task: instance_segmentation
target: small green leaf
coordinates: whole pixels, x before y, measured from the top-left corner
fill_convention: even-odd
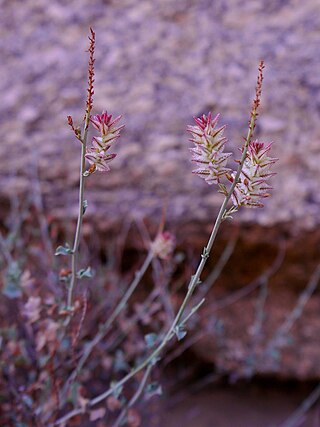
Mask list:
[[[18,262],[14,261],[9,264],[9,265],[6,271],[5,276],[4,287],[2,291],[2,293],[6,296],[11,299],[19,298],[22,294],[22,291],[20,285],[20,281],[21,275],[22,273],[20,268]]]
[[[84,215],[86,211],[88,206],[88,202],[89,201],[85,200],[83,202],[83,213]]]
[[[144,337],[146,344],[147,348],[153,348],[156,342],[158,337],[157,334],[153,333],[148,333],[150,334],[146,334]]]
[[[56,256],[61,255],[69,255],[73,253],[73,251],[67,243],[66,242],[65,246],[58,246],[56,249],[55,254]]]
[[[120,349],[116,351],[114,359],[114,368],[115,372],[123,371],[127,371],[131,369],[130,368],[125,358],[125,356],[122,350],[120,350]]]
[[[76,407],[78,403],[78,390],[80,386],[80,383],[79,383],[75,381],[75,382],[72,383],[70,393],[69,391],[68,401],[70,402]]]
[[[186,335],[187,333],[187,331],[180,326],[177,326],[174,331],[177,337],[178,341],[182,340]]]
[[[159,395],[159,396],[162,395],[162,388],[160,384],[156,382],[155,382],[148,384],[146,387],[146,399],[148,399],[152,397],[152,396]]]
[[[86,278],[92,278],[94,274],[93,271],[90,266],[88,268],[82,269],[77,272],[77,276],[79,279]]]
[[[33,404],[33,401],[31,397],[25,394],[22,394],[22,399],[25,404],[30,408],[32,408]]]

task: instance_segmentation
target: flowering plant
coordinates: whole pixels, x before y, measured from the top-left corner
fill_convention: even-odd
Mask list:
[[[116,279],[117,298],[105,297],[108,305],[102,305],[103,319],[90,339],[85,338],[82,348],[77,348],[87,312],[93,304],[88,303],[86,291],[80,296],[78,281],[93,277],[93,271],[89,266],[79,269],[79,250],[82,231],[82,222],[89,203],[84,199],[85,183],[94,172],[107,172],[116,154],[110,152],[119,138],[124,125],[120,125],[121,115],[114,117],[106,111],[93,116],[95,33],[91,30],[90,35],[87,100],[82,130],[74,124],[72,117],[68,115],[68,122],[75,136],[81,142],[78,213],[73,245],[58,246],[56,255],[69,256],[71,265],[60,270],[59,279],[66,287],[66,294],[56,298],[36,295],[33,283],[25,277],[24,294],[25,301],[21,311],[27,324],[25,332],[33,340],[36,356],[31,348],[25,349],[39,365],[40,374],[30,375],[32,384],[23,390],[22,407],[25,412],[29,411],[32,425],[63,426],[73,418],[88,415],[91,423],[103,418],[107,410],[118,413],[112,427],[118,427],[126,423],[130,426],[138,426],[141,420],[133,407],[144,392],[148,395],[161,393],[161,387],[149,381],[155,367],[172,341],[185,339],[190,320],[203,304],[205,292],[195,301],[196,292],[201,282],[201,276],[212,250],[221,223],[241,206],[260,207],[270,188],[268,181],[273,174],[270,169],[277,159],[269,156],[271,145],[252,140],[260,103],[264,64],[260,64],[255,97],[251,110],[248,133],[241,150],[241,158],[235,171],[227,165],[233,153],[225,151],[227,140],[224,134],[226,126],[218,126],[219,114],[214,116],[211,112],[195,119],[195,125],[187,127],[194,145],[190,150],[196,169],[192,172],[211,185],[217,185],[224,197],[207,243],[202,252],[198,265],[185,288],[185,294],[175,305],[165,293],[165,288],[172,276],[176,239],[174,234],[164,229],[164,220],[153,240],[148,239],[148,252],[144,261],[124,290]],[[107,380],[103,378],[103,385],[116,372],[118,378],[93,398],[85,388],[86,375],[80,375],[92,368],[91,354],[99,345],[99,364],[105,368]],[[134,321],[125,317],[127,304],[151,265],[154,275],[160,277],[161,286],[156,286],[143,303],[133,307]],[[126,337],[130,337],[139,322],[150,329],[146,335],[143,331],[139,351],[130,349],[136,357],[126,361],[120,351],[112,358],[109,353]],[[6,347],[7,359],[23,352],[23,345],[19,342]],[[124,389],[135,376],[140,384],[130,397],[131,388]],[[89,125],[96,132],[88,148]],[[7,294],[16,295],[21,289],[5,289]],[[165,308],[158,316],[159,304]],[[118,370],[112,370],[112,365],[121,366]],[[42,366],[46,366],[45,374],[40,373]],[[93,295],[96,286],[91,286]],[[105,405],[97,408],[100,402]],[[100,292],[97,299],[100,304]],[[96,359],[92,365],[97,366]]]

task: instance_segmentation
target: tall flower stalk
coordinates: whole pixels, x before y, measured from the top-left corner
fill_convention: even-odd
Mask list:
[[[207,243],[202,252],[200,261],[196,270],[189,283],[187,291],[178,311],[166,333],[156,342],[154,350],[136,367],[131,370],[128,374],[105,391],[87,402],[87,409],[91,408],[111,395],[115,393],[119,394],[123,386],[139,372],[145,370],[145,374],[143,378],[147,377],[158,360],[163,350],[175,335],[179,340],[183,338],[185,334],[184,328],[190,317],[197,311],[204,301],[204,298],[186,314],[186,310],[191,298],[201,281],[201,275],[209,257],[221,223],[240,207],[249,203],[238,203],[236,196],[237,186],[240,182],[246,159],[249,164],[251,159],[256,171],[265,164],[261,159],[269,150],[261,147],[253,144],[252,140],[258,114],[258,108],[260,104],[263,78],[264,62],[260,61],[256,90],[256,94],[251,109],[248,132],[241,150],[242,154],[235,172],[230,173],[226,166],[226,161],[230,154],[222,152],[226,141],[222,136],[223,128],[216,128],[218,116],[213,119],[211,114],[195,119],[196,126],[188,127],[188,131],[192,134],[192,141],[197,145],[193,151],[193,159],[200,167],[195,172],[209,184],[219,184],[220,192],[224,194],[224,198]],[[83,412],[83,408],[76,408],[56,421],[53,425],[61,425],[73,417]],[[261,180],[268,177],[260,175],[258,179],[254,173],[249,176],[246,169],[244,173],[248,182],[243,182],[248,188],[250,184],[255,188],[255,179]],[[260,193],[256,195],[251,188],[249,197],[256,197],[255,202],[259,202],[259,198],[264,196]],[[229,189],[220,181],[225,177],[231,184]],[[267,168],[275,159],[265,159]],[[232,198],[233,206],[228,209],[228,203]],[[138,389],[140,395],[142,391],[141,385]],[[251,172],[251,166],[247,164]],[[256,167],[260,161],[260,166]]]
[[[121,116],[117,116],[114,120],[110,114],[105,111],[100,115],[91,116],[91,112],[93,107],[94,83],[94,68],[95,60],[94,56],[95,48],[95,32],[90,28],[89,44],[88,79],[88,84],[85,115],[82,132],[79,127],[75,127],[71,116],[68,116],[68,122],[76,137],[81,143],[80,173],[79,184],[79,205],[76,229],[72,248],[59,246],[56,251],[56,255],[71,255],[71,274],[67,277],[68,287],[67,304],[66,309],[69,314],[73,312],[73,301],[77,278],[87,277],[91,277],[91,273],[89,268],[78,271],[78,265],[79,249],[83,217],[87,207],[87,203],[84,199],[84,192],[85,180],[88,176],[97,171],[103,172],[110,171],[109,162],[117,156],[108,152],[109,149],[120,136],[120,132],[124,125],[118,126]],[[91,122],[93,127],[100,132],[100,136],[93,136],[91,148],[87,148],[89,125]],[[91,166],[86,171],[86,160]]]
[[[67,310],[72,310],[73,306],[73,296],[76,280],[79,247],[84,210],[84,203],[85,159],[89,125],[90,119],[90,114],[93,106],[94,82],[94,66],[95,58],[94,60],[95,42],[95,33],[92,28],[90,28],[89,45],[88,80],[87,98],[86,103],[86,108],[83,129],[82,133],[79,136],[79,131],[74,128],[72,119],[69,115],[68,120],[70,125],[75,131],[76,135],[82,144],[81,149],[80,174],[79,191],[79,205],[77,223],[73,246],[71,256],[72,257],[71,264],[71,276],[68,290],[67,305]]]

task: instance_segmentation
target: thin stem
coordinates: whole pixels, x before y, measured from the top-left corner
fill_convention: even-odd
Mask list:
[[[215,303],[207,306],[207,315],[211,315],[212,313],[225,308],[237,302],[248,295],[255,290],[262,284],[264,280],[268,280],[278,271],[282,264],[284,259],[285,253],[285,248],[283,244],[279,248],[278,254],[275,260],[271,266],[264,272],[245,287],[241,289],[226,297],[219,300]],[[211,307],[214,310],[210,310]]]
[[[90,116],[90,111],[91,110],[87,109],[85,117],[84,129],[83,133],[81,155],[80,173],[79,194],[79,205],[77,223],[76,230],[72,252],[71,271],[72,269],[70,283],[68,290],[67,309],[71,310],[73,306],[73,294],[76,283],[76,279],[78,258],[78,254],[81,232],[84,211],[83,207],[84,195],[84,184],[85,178],[84,174],[85,170],[85,160],[86,148],[88,132],[88,128]]]
[[[302,418],[309,409],[317,402],[320,397],[320,384],[318,384],[318,385],[312,392],[301,404],[286,421],[285,421],[278,426],[281,427],[295,427],[299,424],[300,426],[300,422]]]
[[[139,386],[136,392],[133,396],[128,403],[124,409],[123,407],[123,409],[115,422],[112,427],[117,427],[121,426],[127,414],[129,408],[133,406],[139,398],[141,394],[142,394],[146,384],[148,378],[151,372],[153,366],[149,365],[146,369],[146,370],[141,381]]]
[[[100,328],[99,332],[95,336],[91,342],[86,347],[82,356],[79,361],[77,366],[68,379],[62,392],[62,395],[65,395],[73,382],[81,370],[94,348],[104,337],[109,330],[115,320],[119,315],[126,305],[129,299],[136,289],[141,280],[149,266],[153,258],[153,254],[150,250],[143,264],[138,272],[136,272],[135,277],[131,284],[107,320]]]
[[[229,260],[234,251],[237,241],[238,235],[236,237],[229,241],[218,261],[214,268],[205,281],[201,287],[199,291],[198,296],[202,298],[207,294],[214,284],[220,275],[225,266]]]
[[[267,348],[267,351],[270,351],[277,347],[283,338],[289,333],[297,319],[301,316],[305,306],[317,288],[320,280],[320,264],[318,264],[307,285],[305,289],[299,297],[295,306],[283,323],[276,332],[270,343]]]

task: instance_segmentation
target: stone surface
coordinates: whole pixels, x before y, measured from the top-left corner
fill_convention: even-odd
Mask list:
[[[70,1],[67,5],[57,0],[51,2],[27,0],[23,2],[2,0],[1,5],[1,32],[0,45],[2,61],[0,85],[2,95],[0,120],[2,132],[1,155],[1,200],[14,192],[22,194],[30,190],[30,179],[35,163],[39,163],[42,186],[48,210],[57,215],[76,205],[79,146],[66,126],[66,115],[71,113],[76,121],[82,117],[86,83],[87,40],[88,26],[93,25],[97,35],[95,112],[105,108],[116,114],[123,113],[126,130],[118,145],[118,156],[109,175],[94,175],[87,184],[89,204],[96,213],[121,219],[130,215],[151,216],[158,212],[164,199],[169,199],[168,218],[174,222],[202,220],[206,222],[221,200],[212,195],[215,190],[192,175],[185,128],[193,116],[210,110],[221,113],[221,122],[228,124],[227,134],[235,151],[245,134],[259,58],[264,58],[267,65],[261,115],[257,134],[262,140],[275,140],[275,153],[280,159],[277,165],[278,176],[273,179],[274,193],[264,210],[242,210],[241,219],[267,225],[292,221],[295,226],[313,228],[319,223],[319,191],[320,130],[319,125],[320,80],[318,76],[319,2],[315,0],[297,1],[229,1],[189,0],[150,2],[146,0]]]

